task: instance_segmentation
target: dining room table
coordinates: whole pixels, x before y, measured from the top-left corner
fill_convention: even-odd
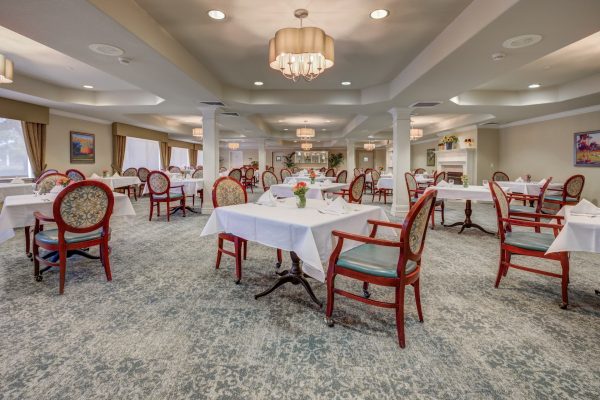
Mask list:
[[[285,283],[301,284],[316,304],[322,307],[322,302],[317,299],[305,275],[313,278],[320,282],[325,282],[325,266],[336,243],[331,231],[338,230],[366,236],[370,233],[368,220],[378,220],[389,221],[382,207],[359,204],[346,204],[342,213],[328,211],[328,201],[317,199],[307,199],[306,208],[298,208],[295,199],[288,198],[276,201],[274,205],[262,205],[250,203],[215,208],[200,235],[205,236],[225,232],[253,242],[290,252],[292,267],[287,271],[283,271],[272,287],[254,296],[257,299],[268,294]],[[358,242],[344,241],[344,251],[360,245]],[[396,235],[393,229],[387,228],[380,231],[384,234]]]
[[[311,178],[307,175],[303,176],[294,176],[286,177],[283,182],[283,183],[287,184],[288,183],[294,183],[294,184],[301,181],[304,182],[310,182]],[[315,177],[315,182],[322,182],[329,181],[333,182],[337,179],[334,177],[329,177],[322,175],[317,175],[319,176]]]
[[[112,189],[121,188],[131,186],[141,185],[142,183],[140,179],[136,176],[113,176],[106,177],[88,177],[87,180],[92,180],[99,181],[104,183]]]
[[[545,182],[545,181],[532,182],[520,181],[499,181],[498,183],[503,187],[510,189],[512,193],[520,193],[532,196],[538,196]],[[557,190],[563,187],[563,183],[551,182],[548,186],[549,189],[553,189]]]
[[[307,199],[323,199],[326,192],[337,192],[349,186],[345,183],[329,183],[325,181],[323,182],[316,182],[313,184],[307,183],[308,191],[306,195]],[[276,196],[282,198],[287,198],[294,197],[293,189],[295,185],[293,184],[286,183],[280,184],[271,185],[270,188],[271,192]]]
[[[171,186],[171,192],[174,193],[175,192],[180,193],[179,187],[183,187],[183,191],[185,196],[194,196],[198,194],[198,191],[204,189],[204,179],[200,178],[170,178]],[[150,193],[147,181],[142,192],[144,196]],[[185,209],[194,213],[199,213],[191,207],[186,205]],[[174,208],[171,214],[181,210],[181,206],[178,206]]]
[[[17,195],[32,194],[35,188],[36,184],[32,182],[26,183],[27,182],[19,183],[15,183],[9,182],[7,183],[0,183],[0,203],[4,202],[5,198],[9,196]]]

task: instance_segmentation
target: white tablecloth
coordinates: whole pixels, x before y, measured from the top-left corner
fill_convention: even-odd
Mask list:
[[[197,194],[197,191],[203,189],[203,179],[197,179],[187,178],[189,179],[177,180],[171,180],[171,186],[178,186],[183,185],[184,192],[186,196],[191,196]],[[143,194],[150,194],[147,182],[144,187]],[[170,192],[180,193],[180,188],[172,188]]]
[[[539,196],[542,185],[538,182],[523,182],[507,181],[503,181],[498,183],[504,188],[510,188],[512,193],[520,193],[535,196]],[[553,188],[557,189],[562,188],[563,184],[561,183],[551,183],[548,188]]]
[[[304,182],[310,182],[310,178],[307,176],[293,176],[291,177],[286,177],[283,183],[286,184],[290,182],[291,180],[295,180],[297,182],[303,181]],[[315,182],[323,182],[327,180],[332,181],[330,182],[335,182],[336,178],[337,177],[331,177],[319,176],[315,178]]]
[[[105,177],[95,178],[88,178],[86,179],[99,181],[104,183],[112,189],[130,186],[133,185],[138,185],[142,183],[137,176],[122,176],[120,177],[109,177],[103,178]]]
[[[387,176],[382,176],[378,181],[376,187],[379,189],[393,189],[394,181],[393,177]]]
[[[309,199],[323,199],[323,192],[335,192],[339,191],[344,188],[348,187],[348,184],[340,183],[324,184],[318,183],[313,184],[308,184],[309,189],[306,197]],[[294,196],[293,191],[293,184],[277,184],[271,186],[270,189],[273,194],[278,197],[288,198]]]
[[[564,251],[578,251],[600,253],[600,216],[593,217],[577,215],[571,215],[570,211],[573,206],[565,206],[559,211],[557,215],[561,215],[565,217],[564,226],[548,250],[546,254]],[[555,223],[557,220],[551,220],[550,223]]]
[[[32,194],[35,187],[35,183],[24,183],[20,184],[6,183],[0,183],[0,203],[4,201],[7,196],[21,195],[28,194]]]
[[[435,186],[429,187],[424,191],[437,190],[437,199],[467,200],[484,201],[493,201],[489,187],[481,186],[471,185],[466,188],[461,185],[451,185],[447,186]]]
[[[49,216],[53,216],[53,202],[56,196],[50,195],[43,195],[35,196],[31,194],[27,195],[10,196],[6,198],[0,213],[0,243],[14,237],[14,228],[19,228],[27,226],[31,226],[35,224],[35,220],[33,213],[37,211]],[[112,216],[130,216],[135,215],[135,211],[128,196],[120,193],[114,193],[114,197],[115,201]]]
[[[370,228],[367,223],[368,219],[388,221],[386,214],[380,207],[372,206],[351,204],[354,210],[342,215],[322,214],[316,210],[326,207],[326,201],[307,199],[307,206],[303,209],[296,208],[295,199],[288,199],[276,207],[263,206],[251,203],[217,208],[212,213],[201,234],[203,236],[224,232],[230,233],[244,239],[287,251],[294,251],[304,263],[303,268],[305,273],[324,283],[325,275],[323,264],[327,262],[333,248],[334,242],[331,232],[337,230],[364,235],[368,235]],[[358,246],[359,242],[345,241],[344,250]],[[391,232],[387,228],[381,232]]]

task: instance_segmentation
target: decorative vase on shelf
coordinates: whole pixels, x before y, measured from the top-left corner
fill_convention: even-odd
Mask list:
[[[306,204],[306,195],[304,194],[300,195],[296,195],[296,203],[298,208],[305,208]]]
[[[447,143],[445,143],[445,149],[448,150],[452,150],[453,146],[453,143],[451,142]]]

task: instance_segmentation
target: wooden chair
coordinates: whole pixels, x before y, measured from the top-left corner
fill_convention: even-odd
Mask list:
[[[80,171],[76,169],[70,169],[66,170],[65,175],[73,181],[76,182],[82,181],[86,179],[84,174]]]
[[[169,172],[172,173],[177,173],[181,174],[182,172],[180,168],[181,167],[173,166],[169,166],[168,169]]]
[[[84,253],[80,250],[96,246],[100,248],[100,260],[104,267],[107,280],[112,281],[110,266],[109,253],[110,228],[109,224],[114,204],[114,197],[110,188],[102,182],[91,180],[84,180],[70,185],[63,189],[57,196],[53,205],[53,217],[46,216],[38,212],[34,213],[36,221],[33,247],[34,259],[34,273],[36,281],[41,281],[40,264],[59,267],[59,293],[64,294],[65,280],[68,254],[78,250],[78,254]],[[40,255],[39,248],[51,251],[58,252],[58,261],[54,262]],[[44,230],[44,223],[56,223],[57,229]],[[88,258],[97,258],[90,255]]]
[[[252,193],[253,193],[254,181],[255,176],[255,172],[254,168],[250,167],[246,169],[246,170],[243,177],[242,178],[241,182],[245,189],[250,188]]]
[[[336,294],[368,304],[380,307],[395,309],[398,340],[400,348],[405,348],[404,314],[405,288],[413,285],[419,321],[423,323],[423,317],[420,299],[420,279],[421,257],[425,242],[427,223],[435,202],[436,191],[432,190],[423,196],[409,211],[402,224],[371,220],[367,222],[373,226],[370,236],[365,236],[337,231],[331,232],[339,240],[330,257],[327,275],[327,298],[326,319],[328,326],[333,326],[332,314],[334,307],[334,295]],[[395,288],[395,301],[391,303],[370,299],[369,283]],[[363,282],[363,296],[334,287],[337,274]],[[376,238],[377,229],[381,226],[400,229],[400,241]],[[363,244],[350,250],[342,252],[344,240],[357,241]]]
[[[348,174],[346,170],[342,170],[338,172],[336,179],[336,183],[347,183],[347,176]]]
[[[262,175],[261,180],[262,178],[262,182],[263,190],[265,191],[269,190],[272,185],[278,184],[278,181],[276,175],[271,171],[265,171]]]
[[[143,193],[143,190],[146,184],[147,180],[147,178],[150,172],[148,168],[143,167],[139,167],[141,168],[138,168],[138,178],[140,179],[141,183],[139,186],[138,191],[138,197],[141,197]]]
[[[433,230],[435,227],[435,212],[438,211],[441,213],[441,224],[444,225],[445,221],[445,201],[442,199],[436,199],[434,207],[434,211],[432,212],[431,219],[431,229]],[[435,173],[434,177],[433,186],[437,186],[440,182],[446,179],[446,172]]]
[[[334,194],[342,195],[340,196],[344,197],[348,196],[348,203],[362,203],[362,196],[363,196],[366,177],[364,174],[362,174],[354,178],[350,185],[349,189],[343,189],[339,192]]]
[[[360,175],[361,173],[362,175],[362,171],[358,168],[354,168],[353,174],[354,172],[354,177],[356,177]]]
[[[545,213],[544,204],[548,188],[553,178],[549,177],[540,189],[540,193],[536,196],[519,193],[512,193],[508,195],[509,209],[511,216],[516,213],[521,214],[535,214],[539,215]],[[536,222],[541,222],[541,218],[533,216],[532,218],[515,217],[515,219],[533,220]],[[525,205],[528,201],[533,206],[521,205],[517,205],[512,203],[513,200],[522,201]],[[540,228],[536,226],[535,231],[540,233]]]
[[[200,207],[203,207],[204,193],[203,189],[199,189],[195,195],[193,195],[187,196],[192,198],[192,206],[195,206],[195,198],[197,194],[201,202]],[[192,179],[203,179],[203,171],[202,167],[197,167],[193,173],[192,174]]]
[[[505,173],[501,171],[497,171],[493,173],[492,177],[492,181],[498,182],[505,181],[510,181],[510,180],[509,176]]]
[[[426,172],[427,171],[423,168],[416,168],[414,172],[415,176],[417,174],[425,174]]]
[[[137,186],[139,185],[128,185],[130,186],[115,189],[115,191],[121,192],[122,191],[123,193],[127,192],[127,196],[131,198],[131,194],[133,191],[134,198],[137,202],[137,193],[138,189]],[[130,167],[125,170],[122,174],[122,176],[127,177],[133,177],[138,176],[138,171],[136,168]]]
[[[566,205],[573,205],[577,204],[580,200],[582,191],[584,187],[585,181],[585,177],[582,175],[574,175],[569,177],[563,186],[561,191],[559,195],[546,195],[543,202],[550,204],[556,204],[558,208],[556,211],[562,207]]]
[[[415,175],[409,172],[405,172],[405,181],[409,198],[409,202],[410,208],[418,201],[419,196],[423,193],[422,189],[418,187],[416,180]]]
[[[369,190],[374,196],[377,183],[380,177],[380,176],[379,172],[373,169],[372,168],[369,172],[371,176],[371,181],[366,181],[365,184],[365,191]]]
[[[228,176],[233,179],[238,180],[236,181],[241,182],[242,178],[242,170],[238,168],[234,168],[229,172]]]
[[[333,168],[329,168],[325,173],[325,176],[328,177],[334,177],[336,176],[335,171]]]
[[[186,197],[183,189],[183,185],[172,186],[169,178],[163,171],[153,171],[149,173],[147,180],[150,196],[150,207],[149,220],[151,222],[155,204],[157,208],[157,216],[160,216],[160,203],[166,203],[166,208],[167,222],[169,222],[173,209],[181,208],[184,218],[186,215],[185,201]],[[171,202],[178,202],[179,206],[171,207]],[[173,192],[172,189],[180,189],[180,192]]]
[[[508,198],[498,183],[493,181],[489,183],[496,210],[500,237],[500,262],[495,285],[497,289],[502,278],[507,275],[509,268],[513,268],[552,277],[561,278],[562,298],[561,308],[565,309],[568,305],[569,261],[569,252],[563,252],[546,254],[546,252],[560,231],[564,217],[552,215],[510,212]],[[515,264],[511,262],[512,255],[533,257],[551,260],[560,261],[562,273],[560,274]],[[536,228],[547,228],[552,229],[553,233],[546,233],[522,231],[516,232],[512,230],[513,226]],[[527,221],[518,218],[533,218],[557,219],[556,224]]]
[[[288,169],[285,168],[280,171],[280,175],[282,183],[285,182],[285,179],[292,176],[292,172]]]
[[[35,181],[34,183],[37,183],[41,181],[47,175],[49,175],[59,173],[59,171],[55,169],[50,169],[42,171]]]

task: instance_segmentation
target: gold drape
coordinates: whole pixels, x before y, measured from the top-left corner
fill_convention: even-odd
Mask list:
[[[35,177],[38,177],[46,167],[45,158],[46,125],[46,124],[22,121],[22,128],[28,157],[34,173]]]
[[[162,168],[164,170],[166,170],[169,166],[171,155],[171,148],[172,147],[168,146],[168,142],[160,142],[160,156]]]
[[[189,158],[190,166],[195,167],[193,168],[197,167],[197,159],[198,151],[194,149],[190,149],[188,150],[189,154]]]
[[[122,173],[125,154],[126,144],[126,136],[113,135],[113,162],[112,167],[115,172]]]

